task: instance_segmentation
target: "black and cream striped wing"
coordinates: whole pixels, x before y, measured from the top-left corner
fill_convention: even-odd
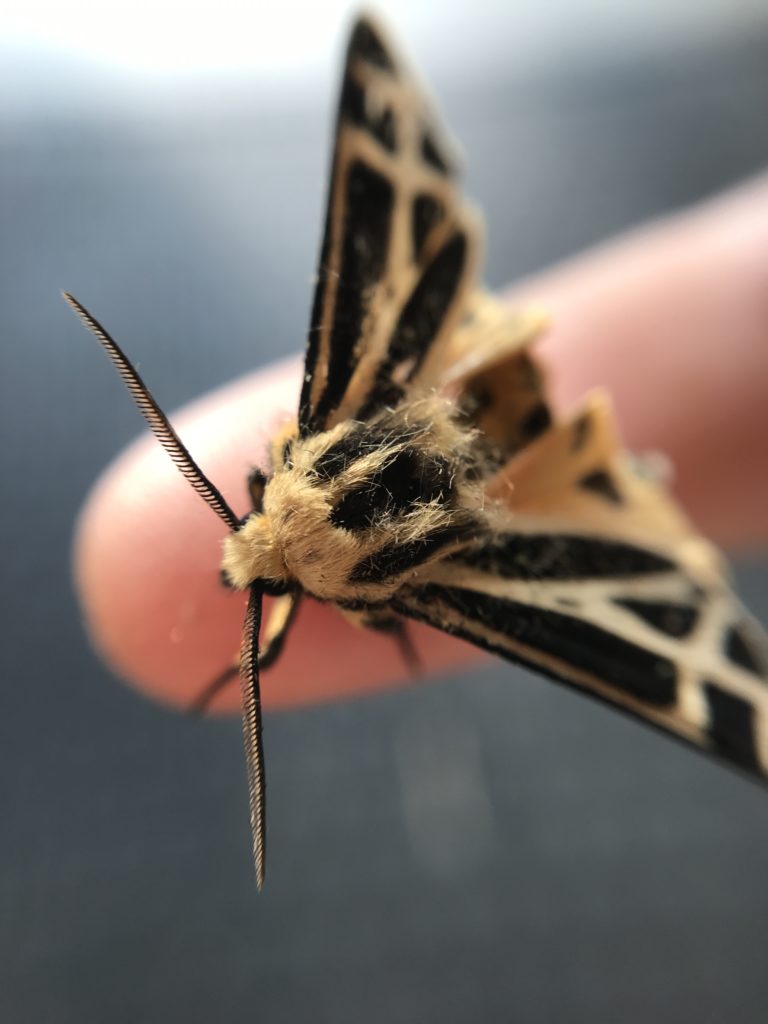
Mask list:
[[[422,380],[437,378],[442,359],[430,364],[466,315],[480,249],[478,221],[461,200],[456,183],[456,157],[443,136],[421,85],[393,52],[380,28],[367,17],[356,22],[347,51],[337,125],[327,215],[310,326],[299,412],[299,434],[303,436],[326,430],[346,418],[366,419],[385,404],[394,404]]]
[[[488,485],[489,499],[495,500],[496,529],[485,541],[424,569],[416,582],[397,593],[394,606],[402,614],[423,621],[578,688],[757,775],[768,775],[768,640],[732,594],[717,552],[697,534],[657,483],[646,477],[619,448],[607,400],[595,396],[573,421],[555,426],[515,457]]]

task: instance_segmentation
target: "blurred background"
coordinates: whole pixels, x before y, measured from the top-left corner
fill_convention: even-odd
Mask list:
[[[66,286],[102,315],[140,365],[166,408],[303,345],[321,218],[340,59],[352,5],[345,3],[26,2],[7,0],[0,14],[0,272],[3,580],[0,709],[0,1020],[40,1022],[378,1021],[761,1021],[768,1005],[768,804],[757,787],[571,693],[504,665],[407,692],[268,717],[271,878],[262,898],[253,891],[239,722],[194,722],[148,704],[111,678],[87,647],[69,577],[69,548],[76,511],[98,471],[139,431],[138,417],[103,358],[58,297]],[[467,187],[491,222],[487,279],[499,286],[650,216],[687,204],[762,169],[768,159],[768,8],[763,0],[711,0],[614,4],[606,0],[399,2],[381,9],[428,80],[468,158]],[[752,610],[768,621],[768,558],[738,565],[739,585]]]

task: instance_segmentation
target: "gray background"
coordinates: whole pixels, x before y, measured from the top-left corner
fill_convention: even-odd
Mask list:
[[[68,560],[74,516],[94,476],[139,427],[136,414],[100,355],[57,297],[64,286],[95,307],[137,360],[166,408],[302,345],[321,218],[334,78],[330,55],[315,90],[286,100],[236,87],[183,86],[171,95],[54,52],[18,51],[5,66],[0,144],[3,548],[0,744],[0,1016],[2,1022],[255,1021],[764,1021],[768,999],[768,803],[760,789],[607,711],[507,665],[413,691],[268,717],[266,737],[270,776],[270,879],[262,898],[253,891],[239,724],[233,721],[192,722],[145,703],[112,679],[88,649],[72,593]],[[499,286],[637,221],[695,200],[765,166],[767,154],[768,27],[682,45],[518,68],[500,59],[462,83],[444,67],[431,77],[448,119],[468,155],[468,191],[484,206],[490,225],[488,279]],[[741,591],[756,613],[768,621],[768,562],[740,566]]]

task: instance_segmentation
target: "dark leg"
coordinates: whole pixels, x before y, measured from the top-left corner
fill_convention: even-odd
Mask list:
[[[207,711],[216,695],[224,689],[227,685],[239,676],[239,662],[235,662],[224,670],[204,687],[187,709],[188,713],[195,715],[202,715]]]
[[[253,506],[254,511],[258,513],[262,513],[263,500],[264,492],[268,479],[265,473],[259,469],[254,469],[248,477],[248,490]]]
[[[398,620],[396,628],[394,630],[394,637],[398,645],[405,664],[411,676],[416,677],[423,674],[424,666],[421,658],[415,646],[408,623],[404,620]]]
[[[300,598],[300,593],[292,593],[279,598],[274,602],[265,633],[263,649],[259,652],[258,665],[260,671],[271,667],[277,660],[283,648],[286,635],[295,617]],[[238,660],[236,660],[205,686],[189,707],[188,712],[196,715],[206,713],[214,698],[234,680],[238,678],[240,669]]]
[[[366,626],[382,633],[392,636],[399,648],[408,672],[412,676],[418,676],[423,673],[424,665],[414,644],[407,623],[405,619],[392,617],[388,618],[375,619],[365,622]]]

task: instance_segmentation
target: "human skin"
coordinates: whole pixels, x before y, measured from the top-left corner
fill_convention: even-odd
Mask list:
[[[515,303],[534,303],[549,310],[553,326],[537,351],[549,373],[556,410],[568,411],[594,386],[606,387],[613,396],[623,436],[631,450],[664,452],[675,466],[674,490],[693,520],[709,537],[730,548],[758,548],[768,540],[768,176],[725,196],[636,231],[516,286],[507,294]],[[91,640],[109,667],[146,695],[176,707],[188,707],[206,683],[231,662],[238,647],[245,598],[222,589],[218,577],[220,543],[226,528],[192,491],[151,436],[144,436],[123,452],[105,472],[87,499],[79,520],[74,551],[75,579]],[[333,608],[305,600],[279,662],[261,677],[264,707],[284,708],[420,682],[409,676],[397,646],[388,638],[349,626]],[[247,512],[244,478],[254,465],[266,466],[266,444],[273,429],[295,412],[302,364],[298,357],[240,379],[193,403],[171,417],[194,456],[239,514]],[[485,658],[469,645],[413,623],[411,632],[427,676]],[[237,710],[240,696],[235,683],[216,699],[214,710]]]

